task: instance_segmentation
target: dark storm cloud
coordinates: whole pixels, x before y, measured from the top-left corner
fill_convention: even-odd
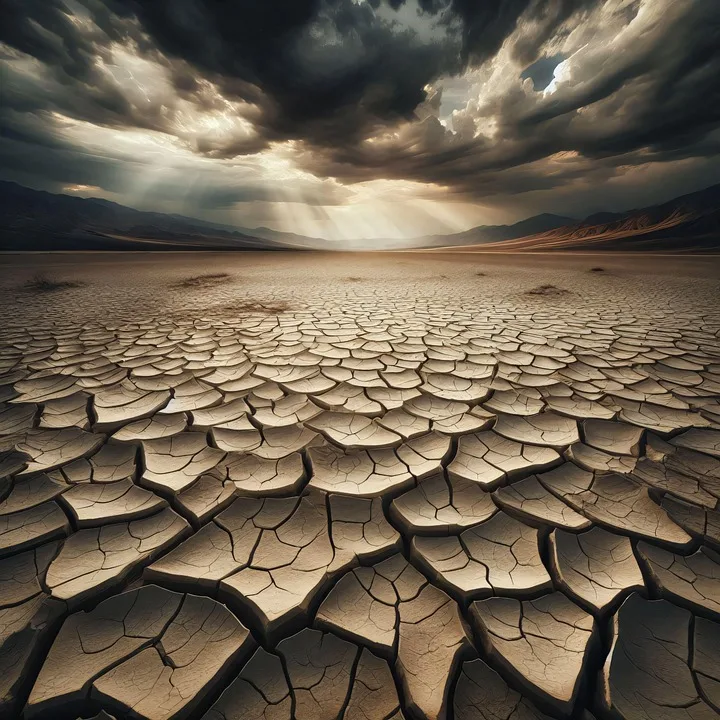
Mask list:
[[[541,36],[590,0],[556,0],[539,4],[524,0],[422,0],[358,3],[353,0],[273,0],[229,2],[218,0],[108,0],[83,0],[82,5],[54,0],[6,0],[0,40],[48,65],[68,93],[43,99],[88,120],[108,124],[126,124],[151,129],[163,129],[163,121],[149,109],[138,112],[95,66],[95,56],[108,57],[108,42],[132,39],[143,53],[158,50],[169,60],[176,89],[190,97],[197,91],[195,73],[215,80],[229,96],[237,96],[262,106],[257,123],[268,138],[300,137],[327,144],[361,138],[380,124],[410,116],[425,96],[424,87],[440,75],[460,72],[468,62],[481,62],[494,54],[528,8],[543,19],[536,33]],[[418,28],[400,26],[389,13],[375,13],[385,6],[407,11],[433,37],[419,38]],[[74,7],[80,16],[93,22],[74,22],[69,11]]]
[[[275,141],[298,140],[304,170],[349,182],[390,178],[445,185],[458,194],[478,197],[553,188],[587,177],[606,178],[628,166],[706,156],[718,152],[713,132],[720,124],[720,18],[716,0],[676,0],[639,35],[621,33],[640,13],[641,0],[609,3],[598,0],[151,0],[4,0],[0,43],[43,64],[43,74],[14,65],[3,75],[3,109],[0,116],[7,149],[16,141],[10,162],[17,162],[17,148],[55,143],[51,111],[100,126],[153,130],[181,137],[198,155],[220,159],[253,155]],[[440,78],[487,67],[505,44],[508,61],[516,64],[515,81],[498,88],[479,83],[483,101],[455,114],[450,129],[439,121],[441,94],[430,103],[426,88]],[[156,91],[138,102],[117,79],[100,70],[97,58],[112,63],[111,43],[119,43],[162,68],[172,87],[173,98]],[[224,111],[224,101],[241,101],[253,133],[184,137],[174,104],[181,99],[200,112]],[[524,69],[532,79],[545,58],[563,56],[573,63],[573,83],[554,95],[530,94],[520,84]],[[400,126],[394,141],[371,144],[364,141]],[[489,119],[495,129],[490,136],[480,131]],[[571,154],[568,162],[554,162],[553,157]],[[617,34],[618,46],[603,53]],[[645,3],[646,13],[663,3]],[[218,88],[221,96],[208,90],[208,81]],[[563,43],[570,43],[574,49],[564,54]]]
[[[326,145],[357,140],[383,123],[410,116],[425,97],[425,86],[442,74],[455,74],[494,55],[525,13],[533,28],[516,46],[514,53],[528,63],[535,60],[541,44],[576,11],[596,4],[598,0],[373,0],[364,3],[353,0],[273,0],[234,2],[215,0],[111,0],[111,5],[120,15],[136,17],[159,49],[169,57],[180,58],[217,80],[232,95],[238,81],[258,86],[267,98],[261,121],[270,137],[301,137]],[[387,13],[377,14],[384,6],[416,16],[418,26],[432,27],[432,41],[423,43],[419,27],[403,27]],[[246,98],[247,85],[237,92]]]
[[[589,53],[586,62],[576,61],[574,84],[555,95],[530,97],[518,85],[487,100],[475,118],[465,115],[468,123],[492,117],[498,130],[491,139],[448,132],[433,116],[414,126],[398,143],[336,147],[306,156],[306,167],[353,182],[376,175],[438,183],[475,197],[498,193],[514,193],[537,189],[550,189],[585,176],[603,177],[625,167],[717,154],[717,142],[711,133],[720,126],[720,15],[713,0],[680,3],[685,11],[663,22],[661,18],[638,37],[631,35],[612,50],[601,47]],[[548,168],[550,157],[571,153],[577,160]]]
[[[114,0],[113,6],[136,16],[158,47],[169,58],[180,58],[219,84],[224,94],[259,104],[262,111],[255,121],[261,133],[269,139],[308,138],[323,145],[358,140],[379,124],[410,116],[425,95],[423,87],[440,73],[459,71],[461,46],[454,34],[441,34],[436,42],[420,43],[413,32],[400,29],[388,20],[377,17],[368,4],[356,4],[351,0],[276,0],[232,3],[207,0],[175,0],[171,2],[140,3],[129,0]]]
[[[60,190],[69,185],[84,185],[99,188],[111,193],[124,193],[130,188],[133,180],[132,168],[111,158],[92,155],[78,152],[76,148],[60,141],[49,144],[37,144],[37,135],[20,137],[11,135],[0,137],[0,178],[19,182],[26,185],[54,191]]]

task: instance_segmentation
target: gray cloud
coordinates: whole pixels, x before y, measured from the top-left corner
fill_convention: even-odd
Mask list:
[[[271,0],[233,3],[210,0],[5,0],[0,32],[3,91],[0,155],[4,176],[36,176],[36,182],[89,184],[119,192],[131,185],[143,158],[113,157],[112,152],[88,153],[80,140],[65,135],[58,116],[99,127],[153,131],[168,136],[199,157],[221,162],[249,158],[280,143],[292,143],[294,163],[318,178],[334,178],[349,184],[384,178],[442,185],[456,198],[503,198],[547,192],[548,203],[589,182],[606,183],[644,165],[673,168],[683,161],[699,166],[719,153],[720,95],[719,18],[715,0],[367,0]],[[222,208],[237,202],[273,201],[279,189],[202,172],[191,193],[185,179],[163,181],[157,197],[184,187],[198,207]],[[313,184],[310,180],[292,193],[293,201],[311,204],[343,203],[347,196],[335,183]],[[117,52],[127,53],[126,65],[116,63]]]

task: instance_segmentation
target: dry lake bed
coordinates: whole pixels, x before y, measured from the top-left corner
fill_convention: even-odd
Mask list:
[[[720,269],[718,258],[627,255],[471,255],[415,252],[402,254],[206,253],[7,255],[0,257],[0,718],[269,720],[534,720],[538,719],[709,720],[720,715]]]

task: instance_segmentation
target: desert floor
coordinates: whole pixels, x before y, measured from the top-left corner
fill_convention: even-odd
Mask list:
[[[720,715],[720,259],[635,255],[488,255],[410,252],[389,254],[253,253],[77,253],[0,255],[0,718],[205,718],[216,720],[556,719],[709,720]]]

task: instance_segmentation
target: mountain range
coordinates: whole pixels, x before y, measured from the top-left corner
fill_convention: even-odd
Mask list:
[[[477,252],[508,252],[591,251],[720,252],[720,184],[658,205],[619,213],[601,212],[579,221],[557,216],[537,216],[512,226],[478,227],[456,235],[431,238],[433,247],[458,247],[464,251]]]
[[[313,240],[288,234],[283,242],[272,237],[273,231],[268,231],[268,236],[250,230],[212,223],[195,218],[179,215],[140,211],[103,199],[78,197],[35,190],[10,182],[0,181],[0,250],[8,251],[91,250],[269,250],[313,247]]]
[[[140,211],[101,199],[54,194],[0,181],[0,251],[96,250],[237,250],[338,249],[338,243],[260,227],[253,229],[217,224],[185,216]],[[453,250],[468,252],[629,251],[679,252],[720,252],[720,184],[658,205],[619,213],[600,212],[581,220],[553,214],[541,214],[511,225],[479,226],[457,234],[425,236],[408,240],[388,239],[372,241],[373,249],[404,250],[410,249]],[[366,249],[371,243],[359,240],[349,244],[353,249]],[[339,249],[350,249],[346,243]]]

